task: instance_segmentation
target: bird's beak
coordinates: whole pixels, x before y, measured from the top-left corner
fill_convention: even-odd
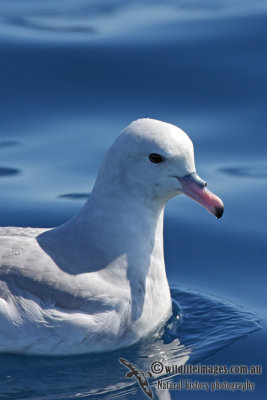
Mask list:
[[[224,207],[222,200],[207,189],[207,183],[200,178],[196,173],[193,173],[178,179],[182,185],[182,190],[185,194],[193,199],[202,205],[212,214],[219,218],[223,215]]]

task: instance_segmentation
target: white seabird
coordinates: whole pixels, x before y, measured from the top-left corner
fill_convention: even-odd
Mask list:
[[[8,227],[0,230],[0,352],[10,352],[47,355],[74,354],[107,351],[127,346],[156,331],[171,315],[171,297],[165,270],[163,247],[163,216],[165,203],[174,196],[185,193],[206,207],[211,213],[220,218],[223,212],[223,202],[206,189],[206,183],[196,175],[192,142],[182,130],[170,124],[150,119],[140,119],[131,123],[118,137],[107,153],[102,163],[91,195],[79,214],[61,226],[51,229],[43,229]]]

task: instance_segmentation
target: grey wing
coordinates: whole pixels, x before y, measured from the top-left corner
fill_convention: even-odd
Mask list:
[[[10,226],[8,227],[1,227],[0,230],[0,238],[1,240],[1,236],[10,237],[17,236],[36,237],[41,234],[51,229],[44,228],[40,228],[22,227],[16,227]]]
[[[33,295],[42,301],[52,303],[56,306],[65,309],[77,309],[88,312],[92,314],[109,310],[112,308],[107,305],[103,305],[102,301],[97,299],[95,295],[90,296],[90,288],[86,291],[83,289],[89,287],[87,281],[89,277],[77,280],[75,275],[71,275],[61,270],[39,245],[35,237],[23,235],[9,237],[0,235],[0,281],[2,282],[0,286],[0,295],[4,298],[9,295]],[[84,281],[84,286],[80,283]]]
[[[0,279],[2,283],[2,295],[9,293],[15,295],[22,294],[22,291],[35,295],[43,300],[48,299],[53,297],[51,290],[53,291],[53,283],[50,279],[50,285],[48,284],[49,278],[49,265],[51,262],[47,256],[40,250],[35,238],[27,228],[14,228],[5,228],[0,230]],[[4,236],[4,233],[8,233],[12,236]]]

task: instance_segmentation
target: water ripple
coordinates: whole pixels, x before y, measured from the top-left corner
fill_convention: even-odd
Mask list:
[[[57,196],[58,199],[76,200],[87,200],[90,194],[91,193],[69,193],[65,194],[62,194]]]
[[[62,21],[61,25],[58,21],[55,25],[52,18],[51,22],[47,17],[40,20],[32,18],[26,17],[7,17],[4,19],[6,24],[38,31],[44,31],[58,33],[62,33],[66,32],[71,33],[77,33],[96,34],[97,30],[92,26],[88,26],[77,23],[70,21]]]
[[[14,140],[1,140],[0,143],[0,148],[12,147],[21,145],[22,143],[18,141]]]
[[[136,392],[138,388],[135,379],[126,378],[127,368],[119,363],[119,357],[128,360],[145,373],[151,371],[150,367],[153,361],[160,361],[165,365],[182,365],[188,362],[191,364],[206,360],[214,356],[223,349],[232,345],[249,334],[261,328],[261,318],[247,310],[239,307],[227,301],[206,294],[182,290],[175,288],[171,290],[173,301],[173,314],[164,328],[152,337],[147,338],[133,346],[106,354],[97,354],[74,357],[34,357],[14,355],[0,355],[0,374],[1,378],[0,397],[11,399],[26,399],[41,398],[46,400],[78,397],[103,399],[126,398],[127,394]],[[156,379],[161,375],[154,375],[149,381],[150,387],[155,391]],[[164,379],[168,377],[161,376]]]
[[[252,178],[266,179],[267,177],[267,166],[265,165],[248,165],[246,166],[240,166],[226,167],[218,169],[218,172],[221,172],[225,174],[234,176]]]
[[[20,170],[16,168],[6,167],[0,167],[0,177],[7,176],[12,176],[20,174],[21,172]]]
[[[187,1],[158,0],[153,2],[150,0],[135,0],[131,2],[124,0],[100,0],[96,1],[78,0],[75,3],[67,0],[63,2],[59,0],[51,2],[39,2],[27,0],[1,0],[1,12],[0,25],[7,27],[6,33],[10,35],[10,27],[19,28],[30,31],[44,31],[52,33],[61,33],[82,34],[86,36],[105,31],[108,36],[114,31],[120,30],[124,32],[128,25],[140,28],[140,24],[146,15],[145,25],[156,23],[161,20],[165,22],[166,20],[173,21],[191,20],[207,18],[217,18],[221,16],[244,15],[257,12],[266,12],[266,2],[261,0],[247,1],[237,1],[233,2],[229,0],[219,1],[208,1],[200,2],[195,0]],[[115,23],[111,22],[114,18]],[[21,30],[17,34],[21,34]]]

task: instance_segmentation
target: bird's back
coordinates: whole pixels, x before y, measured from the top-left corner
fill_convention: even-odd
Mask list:
[[[21,227],[13,227],[7,226],[9,227],[1,227],[0,230],[0,242],[2,236],[10,237],[17,236],[36,237],[42,233],[48,230],[47,228],[41,228]]]

